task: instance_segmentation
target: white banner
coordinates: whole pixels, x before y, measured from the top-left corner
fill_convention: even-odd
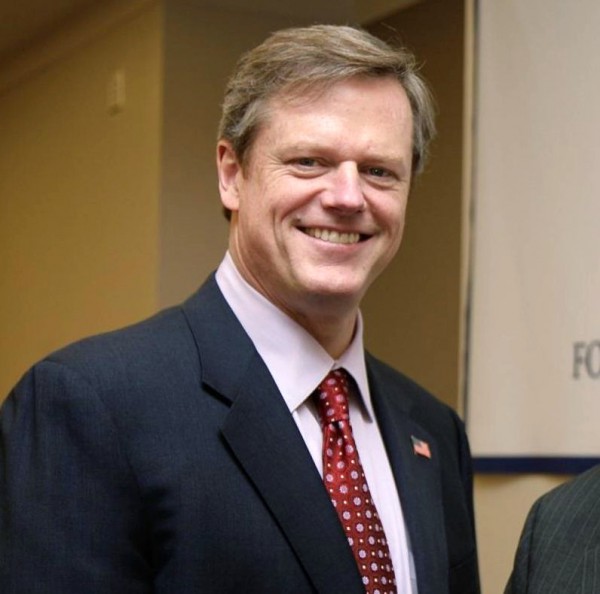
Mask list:
[[[467,378],[467,423],[474,455],[485,460],[480,469],[519,470],[518,459],[600,458],[600,0],[482,0],[478,3],[477,46],[473,256],[471,279],[469,358]],[[516,464],[494,464],[494,459],[516,460]]]

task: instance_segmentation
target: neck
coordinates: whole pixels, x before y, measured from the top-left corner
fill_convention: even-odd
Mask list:
[[[355,309],[346,315],[340,316],[339,312],[330,316],[326,314],[311,315],[310,317],[296,314],[290,312],[286,312],[308,332],[313,336],[332,358],[337,359],[345,352],[353,339],[356,327],[358,311]]]
[[[287,315],[303,327],[327,352],[332,358],[336,359],[340,357],[348,347],[354,336],[360,300],[353,296],[349,297],[315,295],[293,303],[282,300],[278,295],[271,293],[248,271],[243,262],[238,256],[238,250],[232,247],[230,240],[230,253],[237,270],[244,280]]]

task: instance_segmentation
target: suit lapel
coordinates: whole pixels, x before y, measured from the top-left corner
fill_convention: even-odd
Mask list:
[[[230,403],[230,410],[222,427],[222,433],[233,455],[266,504],[317,591],[324,594],[340,592],[362,594],[363,589],[355,562],[336,514],[300,433],[264,363],[221,295],[214,280],[209,280],[201,290],[202,300],[195,296],[183,306],[197,343],[202,366],[202,381],[218,397]]]
[[[419,594],[445,594],[448,590],[448,568],[446,560],[446,540],[443,533],[444,519],[440,478],[439,458],[434,438],[420,425],[410,418],[410,406],[401,394],[393,393],[394,388],[378,372],[372,363],[369,368],[370,389],[376,413],[400,497],[414,558]],[[427,442],[431,450],[431,459],[415,454],[411,436]]]
[[[259,356],[247,374],[248,385],[241,390],[233,404],[223,429],[223,434],[238,461],[263,497],[318,592],[363,592],[356,566],[339,521],[304,442],[283,400],[277,391]]]

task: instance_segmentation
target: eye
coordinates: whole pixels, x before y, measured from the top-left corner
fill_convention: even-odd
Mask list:
[[[366,172],[371,176],[381,178],[387,178],[392,176],[391,172],[386,169],[379,167],[367,167]]]
[[[317,160],[315,158],[307,157],[301,157],[297,159],[296,158],[295,162],[297,166],[309,168],[314,167],[318,164]]]
[[[396,189],[401,182],[402,184],[404,180],[403,173],[403,169],[394,165],[390,166],[378,165],[369,165],[365,164],[361,169],[361,174],[367,182],[378,188],[385,189]]]
[[[292,173],[300,177],[309,178],[317,177],[323,174],[327,169],[327,165],[325,161],[319,158],[313,157],[304,156],[292,158],[288,161],[288,165],[291,169]]]

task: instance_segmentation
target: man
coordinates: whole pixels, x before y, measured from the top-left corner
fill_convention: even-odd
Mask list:
[[[134,327],[75,344],[36,365],[13,391],[1,414],[1,592],[172,593],[330,593],[468,594],[479,591],[473,520],[470,459],[465,434],[457,415],[412,382],[364,352],[359,304],[368,287],[394,256],[400,243],[412,175],[421,168],[433,128],[430,98],[408,52],[393,49],[364,32],[349,27],[319,26],[281,31],[242,58],[227,88],[217,150],[220,195],[230,219],[229,251],[219,269],[190,300]]]
[[[516,555],[513,571],[504,594],[597,594],[600,590],[600,467],[594,467],[568,482],[554,489],[537,500],[528,515]]]

